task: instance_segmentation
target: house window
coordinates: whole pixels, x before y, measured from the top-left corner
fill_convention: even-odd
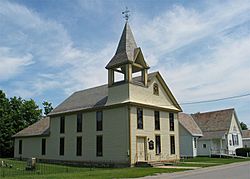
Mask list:
[[[207,147],[206,144],[203,144],[203,148],[206,148]]]
[[[169,113],[169,121],[170,131],[174,131],[174,114],[173,113]]]
[[[161,152],[161,140],[160,135],[156,135],[155,138],[155,145],[156,155],[159,155]]]
[[[97,111],[96,114],[96,130],[98,131],[102,131],[103,129],[103,112],[101,111]]]
[[[61,138],[60,139],[60,144],[59,153],[60,155],[64,155],[64,147],[65,141],[63,137]]]
[[[45,155],[46,153],[46,139],[42,139],[42,155]]]
[[[82,154],[82,137],[78,136],[77,139],[76,150],[76,154],[77,156],[81,156]]]
[[[159,88],[157,83],[154,83],[153,88],[153,94],[155,95],[159,95]]]
[[[175,154],[175,136],[170,136],[170,143],[171,149],[170,153],[173,154]]]
[[[160,112],[158,111],[154,111],[155,121],[155,130],[160,130]]]
[[[19,154],[22,154],[22,140],[19,140]]]
[[[77,116],[77,132],[82,132],[82,113],[78,113]]]
[[[65,133],[65,116],[61,116],[60,119],[60,133]]]
[[[96,138],[96,156],[103,156],[103,139],[102,135],[98,135]]]
[[[194,148],[197,148],[197,138],[194,138]]]
[[[232,140],[229,140],[229,145],[232,146]]]
[[[143,129],[143,112],[142,108],[137,108],[137,129]]]
[[[233,146],[238,145],[239,145],[238,136],[238,134],[232,134]]]

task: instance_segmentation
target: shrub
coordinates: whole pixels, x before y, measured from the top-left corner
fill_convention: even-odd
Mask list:
[[[250,148],[237,148],[236,151],[236,155],[238,156],[242,156],[246,157],[249,156],[250,158]]]

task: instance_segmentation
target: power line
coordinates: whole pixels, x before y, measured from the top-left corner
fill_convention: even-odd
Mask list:
[[[248,96],[250,96],[250,93],[245,94],[239,95],[227,97],[214,99],[209,100],[205,100],[192,102],[188,102],[178,103],[181,105],[187,105],[196,104],[205,103],[214,102],[226,100],[240,98]]]

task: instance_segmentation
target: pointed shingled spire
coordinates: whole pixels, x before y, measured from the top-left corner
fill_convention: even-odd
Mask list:
[[[132,32],[128,23],[129,22],[126,22],[124,27],[123,32],[121,37],[115,54],[111,60],[107,65],[106,68],[108,69],[113,67],[118,66],[122,64],[130,63],[134,62],[134,52],[137,47],[136,43],[133,36]]]

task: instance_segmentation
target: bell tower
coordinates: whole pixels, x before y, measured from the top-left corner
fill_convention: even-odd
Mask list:
[[[120,40],[115,54],[108,64],[107,64],[106,68],[108,71],[108,86],[111,87],[115,84],[117,84],[115,77],[115,73],[119,73],[123,74],[123,78],[122,82],[125,83],[130,83],[133,81],[132,76],[132,74],[137,72],[141,72],[141,82],[146,86],[147,86],[148,76],[148,71],[149,67],[144,59],[144,57],[142,51],[140,47],[137,47],[137,45],[135,41],[131,30],[127,20],[126,21]],[[121,83],[121,81],[118,82]]]

